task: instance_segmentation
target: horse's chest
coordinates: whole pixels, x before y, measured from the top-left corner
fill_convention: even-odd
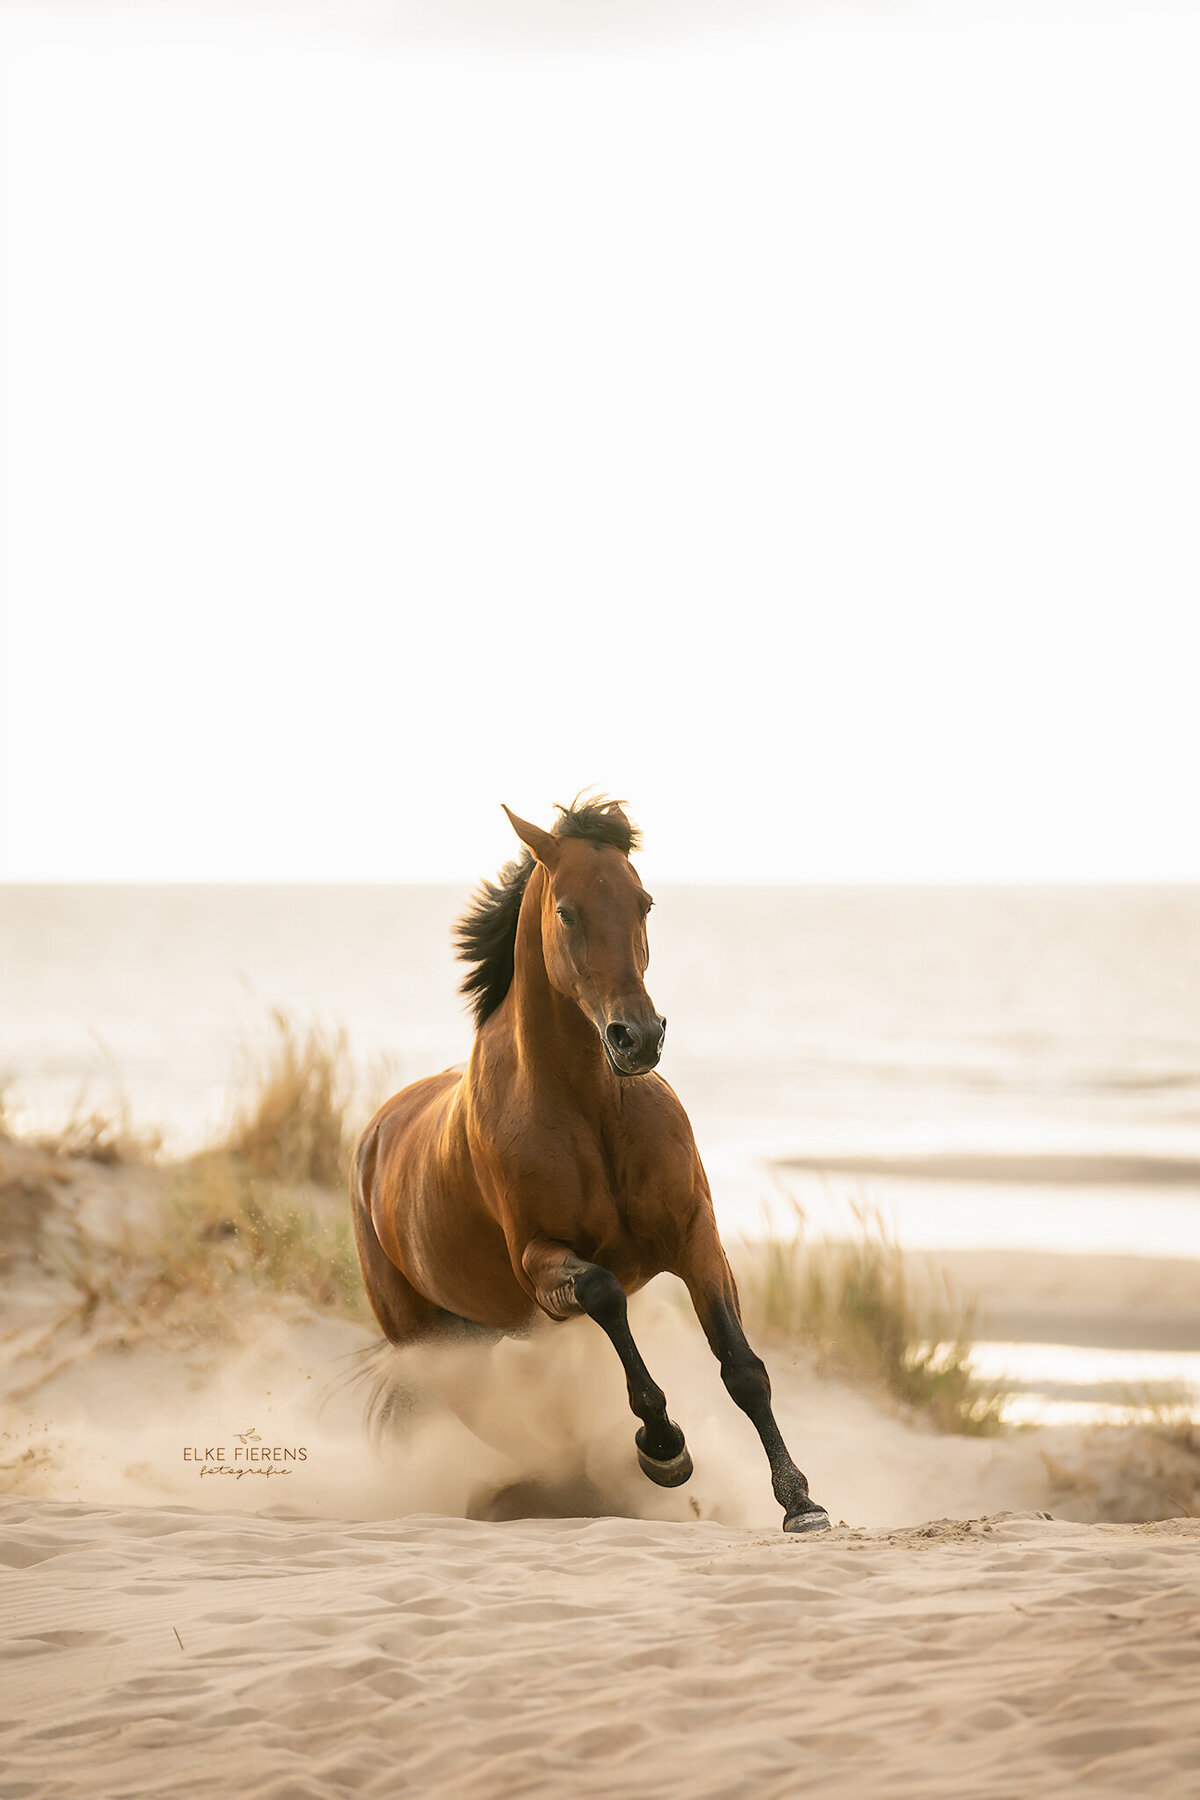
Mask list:
[[[577,1199],[617,1205],[662,1185],[663,1171],[656,1168],[654,1157],[624,1141],[620,1134],[558,1125],[541,1134],[533,1140],[530,1173],[539,1185],[547,1184]]]
[[[550,1237],[571,1243],[583,1254],[600,1255],[610,1267],[618,1245],[657,1246],[673,1238],[672,1222],[680,1213],[671,1170],[619,1142],[593,1135],[562,1144],[544,1166],[540,1179],[531,1184],[529,1197],[537,1210],[536,1228]]]

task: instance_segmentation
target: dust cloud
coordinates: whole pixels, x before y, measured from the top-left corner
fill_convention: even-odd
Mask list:
[[[389,1347],[354,1325],[283,1312],[258,1316],[247,1342],[187,1351],[148,1341],[128,1347],[102,1342],[32,1384],[19,1410],[10,1391],[2,1453],[10,1491],[100,1505],[181,1505],[203,1509],[359,1520],[425,1513],[481,1519],[600,1516],[773,1525],[779,1520],[762,1452],[748,1423],[731,1406],[700,1330],[667,1293],[638,1295],[630,1314],[640,1348],[688,1439],[697,1470],[683,1489],[658,1489],[638,1468],[623,1372],[610,1343],[589,1319],[546,1325],[525,1337]],[[385,1420],[371,1423],[386,1396]]]

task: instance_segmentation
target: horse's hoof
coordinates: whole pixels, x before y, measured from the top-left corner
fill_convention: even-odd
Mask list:
[[[693,1462],[685,1445],[675,1457],[665,1460],[654,1459],[645,1452],[639,1443],[636,1448],[639,1465],[646,1476],[658,1485],[669,1488],[680,1486],[687,1482],[693,1472]]]
[[[826,1511],[818,1506],[814,1506],[807,1510],[790,1515],[784,1519],[783,1527],[784,1533],[795,1534],[817,1533],[831,1528],[831,1521]]]

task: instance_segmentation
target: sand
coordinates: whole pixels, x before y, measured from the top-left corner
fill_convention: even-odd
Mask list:
[[[521,1342],[405,1354],[397,1368],[411,1402],[389,1444],[375,1452],[363,1431],[362,1393],[344,1379],[371,1334],[289,1298],[252,1292],[215,1341],[113,1309],[64,1314],[72,1295],[42,1257],[58,1204],[103,1230],[109,1187],[127,1211],[138,1195],[117,1172],[53,1178],[10,1156],[9,1237],[0,1379],[0,1800],[147,1800],[164,1792],[287,1800],[408,1793],[487,1800],[573,1791],[634,1796],[886,1796],[1200,1795],[1200,1520],[1165,1514],[1200,1510],[1200,1445],[1154,1432],[1018,1431],[996,1439],[945,1438],[866,1395],[833,1385],[783,1345],[766,1346],[781,1427],[839,1527],[817,1540],[785,1537],[757,1439],[730,1403],[694,1320],[665,1289],[638,1296],[631,1313],[639,1342],[689,1437],[697,1473],[684,1489],[658,1490],[637,1472],[621,1370],[602,1335],[585,1319]],[[1143,1293],[1112,1263],[1103,1306]],[[446,1408],[469,1398],[485,1442]],[[233,1474],[201,1476],[208,1447]],[[1076,1292],[1099,1298],[1084,1268]]]
[[[482,1523],[427,1515],[369,1523],[267,1519],[162,1507],[111,1508],[10,1498],[0,1503],[5,1603],[4,1800],[175,1794],[288,1800],[405,1793],[494,1797],[582,1793],[670,1796],[1015,1796],[1123,1792],[1177,1797],[1200,1791],[1200,1522],[1088,1527],[1017,1514],[888,1533],[840,1529],[816,1541],[729,1527],[605,1518]]]
[[[7,1410],[11,1493],[0,1501],[0,1800],[145,1800],[161,1794],[300,1800],[407,1793],[492,1800],[574,1791],[607,1796],[1017,1796],[1125,1792],[1168,1797],[1200,1795],[1200,1519],[1115,1525],[1079,1521],[1162,1505],[1162,1469],[1139,1476],[1121,1432],[1106,1460],[1094,1435],[1019,1433],[996,1440],[939,1437],[776,1357],[777,1411],[821,1498],[849,1523],[816,1540],[784,1536],[758,1447],[674,1308],[644,1300],[637,1329],[686,1422],[698,1468],[686,1489],[661,1491],[637,1473],[619,1374],[586,1320],[469,1365],[410,1364],[409,1375],[482,1394],[490,1445],[482,1445],[426,1391],[395,1441],[375,1455],[363,1434],[360,1395],[325,1378],[363,1338],[357,1327],[282,1312],[257,1318],[253,1339],[218,1357],[152,1343],[99,1345],[70,1357]],[[250,1427],[266,1446],[304,1445],[307,1459],[279,1477],[203,1476],[183,1452],[215,1444],[227,1462]],[[29,1461],[14,1428],[22,1408],[32,1432]],[[1054,1504],[1078,1518],[1042,1517]]]

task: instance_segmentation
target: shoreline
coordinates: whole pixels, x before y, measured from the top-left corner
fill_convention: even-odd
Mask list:
[[[978,1151],[953,1150],[928,1152],[793,1154],[773,1159],[769,1166],[783,1172],[893,1177],[969,1184],[1122,1187],[1180,1185],[1195,1187],[1200,1201],[1200,1159],[1193,1156],[1126,1152]]]
[[[976,1337],[992,1340],[1086,1346],[1105,1349],[1200,1351],[1200,1258],[1010,1249],[903,1251],[905,1268],[916,1289],[935,1297],[948,1279],[953,1290],[969,1296],[977,1305]]]

